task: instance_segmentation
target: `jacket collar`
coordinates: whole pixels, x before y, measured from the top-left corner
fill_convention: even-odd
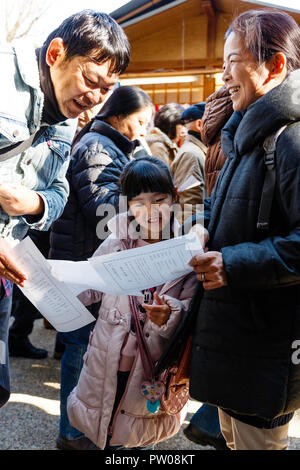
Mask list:
[[[15,52],[17,58],[18,68],[21,76],[24,82],[32,88],[36,90],[42,95],[40,84],[39,75],[38,63],[34,48],[30,42],[26,41],[21,43],[17,42],[16,43],[13,48]],[[26,53],[23,53],[25,49]]]
[[[90,128],[90,132],[97,132],[102,135],[109,137],[122,152],[128,155],[132,152],[139,143],[137,140],[131,141],[129,139],[119,132],[109,124],[99,119],[95,118]]]
[[[207,148],[201,139],[201,134],[193,131],[188,131],[188,133],[187,135],[184,143],[186,143],[190,142],[194,144],[199,147],[206,156],[207,150]],[[183,147],[182,145],[181,149]]]
[[[62,114],[59,108],[54,89],[50,73],[50,68],[46,61],[46,52],[47,50],[45,46],[41,46],[43,47],[36,49],[36,54],[38,63],[39,71],[40,85],[44,95],[44,103],[42,115],[42,121],[49,125],[53,125],[64,121],[68,118]]]
[[[283,82],[251,105],[247,110],[241,113],[235,111],[222,131],[222,150],[227,157],[234,157],[234,152],[242,155],[248,152],[255,146],[263,142],[266,137],[287,123],[300,120],[300,108],[297,88],[300,80],[300,69],[290,73]]]
[[[63,141],[68,143],[71,144],[75,134],[77,126],[77,120],[75,119],[69,119],[61,123],[51,126],[47,127],[47,129],[44,135],[49,139],[51,139]]]
[[[238,127],[243,117],[242,113],[238,112],[234,112],[225,126],[222,130],[221,137],[221,142],[222,150],[224,154],[227,158],[235,158],[236,156],[234,149],[234,137],[236,133]]]

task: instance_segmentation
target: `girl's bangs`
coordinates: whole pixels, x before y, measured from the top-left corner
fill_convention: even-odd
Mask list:
[[[127,197],[128,201],[129,201],[143,192],[145,193],[149,192],[158,193],[169,194],[174,195],[175,188],[171,179],[167,173],[161,169],[153,165],[148,164],[139,169],[141,171],[136,171],[137,167],[132,173],[128,175],[126,182],[122,190],[123,195]]]

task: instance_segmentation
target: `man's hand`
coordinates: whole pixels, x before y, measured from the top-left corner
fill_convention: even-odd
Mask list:
[[[4,183],[0,185],[0,206],[2,207],[3,211],[12,216],[35,215],[43,213],[44,209],[44,204],[42,198],[34,191],[27,188],[21,184],[14,184]]]
[[[194,256],[189,263],[193,268],[194,271],[197,275],[197,279],[203,282],[203,286],[205,290],[210,290],[222,287],[227,285],[227,277],[224,268],[222,255],[220,252],[212,251],[203,254]]]
[[[0,276],[3,277],[12,282],[18,284],[23,287],[24,285],[24,280],[26,280],[26,276],[24,272],[16,265],[14,260],[10,252],[11,248],[7,241],[3,238],[0,238]]]
[[[143,307],[146,311],[147,315],[152,322],[159,326],[161,326],[166,323],[170,316],[171,312],[171,310],[169,306],[160,298],[156,292],[154,294],[154,299],[156,303],[157,304],[150,305],[146,304],[142,304]]]

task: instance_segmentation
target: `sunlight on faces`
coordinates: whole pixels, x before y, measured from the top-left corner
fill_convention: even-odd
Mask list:
[[[89,57],[75,56],[68,60],[65,59],[65,50],[63,41],[58,37],[51,42],[46,55],[46,59],[47,63],[50,67],[50,74],[59,108],[61,113],[68,118],[76,118],[83,112],[90,109],[103,102],[116,83],[118,78],[118,74],[110,74],[111,61],[100,64],[94,61]]]
[[[239,111],[246,110],[250,105],[269,91],[269,75],[270,71],[266,63],[258,65],[250,52],[245,49],[243,40],[239,34],[232,32],[228,37],[225,43],[224,50],[224,70],[222,78],[230,94],[232,101],[234,110]]]
[[[143,192],[128,202],[129,206],[130,212],[134,217],[136,222],[141,228],[142,234],[142,238],[150,240],[160,240],[163,231],[170,222],[172,212],[173,200],[171,195],[161,193]]]
[[[167,228],[164,231],[163,227],[162,239],[168,239],[172,237],[172,232],[169,221],[173,213],[176,221],[176,225],[182,228],[182,224],[193,214],[197,214],[197,225],[193,226],[192,230],[199,230],[198,237],[202,244],[205,242],[207,235],[207,231],[202,227],[204,224],[203,216],[204,212],[204,208],[203,204],[186,204],[182,205],[177,202],[173,202],[171,206],[167,205],[166,209],[163,213],[166,220],[162,220],[162,225]],[[120,218],[116,218],[114,225],[114,230],[112,233],[107,230],[107,226],[108,222],[119,214],[127,212],[127,208],[130,204],[127,205],[127,196],[120,196],[118,209],[112,204],[101,204],[97,206],[96,216],[101,218],[100,219],[96,227],[96,234],[99,240],[104,241],[107,237],[109,233],[111,237],[118,238],[120,233],[122,230],[122,223]],[[135,239],[141,238],[145,238],[145,233],[141,234],[139,223],[134,219],[129,222],[129,228],[130,236]],[[139,212],[139,204],[137,204],[135,209],[129,211],[129,215],[133,215],[133,212]],[[181,229],[176,228],[175,236],[182,233]],[[200,229],[196,228],[200,223]],[[148,232],[148,221],[146,229]],[[131,206],[136,206],[132,202]],[[186,226],[185,230],[190,230]],[[160,238],[160,232],[157,238]],[[153,211],[157,208],[153,207]],[[139,214],[137,213],[137,217],[139,218]]]
[[[114,116],[107,119],[107,120],[115,129],[126,137],[131,141],[141,138],[146,136],[147,132],[147,128],[151,120],[152,116],[152,106],[146,106],[138,111],[131,114],[127,116]]]

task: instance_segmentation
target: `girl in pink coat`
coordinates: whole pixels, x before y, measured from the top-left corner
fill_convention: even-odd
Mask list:
[[[169,438],[178,432],[185,414],[184,410],[176,415],[169,415],[160,409],[155,413],[148,411],[146,398],[141,393],[141,383],[146,379],[132,323],[129,296],[106,294],[91,289],[80,294],[79,298],[86,305],[101,301],[98,319],[91,334],[80,377],[77,385],[68,398],[68,413],[71,424],[82,432],[101,449],[139,448],[151,445]],[[177,194],[168,168],[164,163],[154,157],[144,157],[129,162],[123,171],[120,181],[122,195],[127,197],[128,211],[110,220],[108,227],[111,233],[94,254],[98,256],[129,248],[134,248],[161,241],[170,230],[171,237],[176,236],[179,225],[171,209],[177,201]],[[137,297],[140,312],[139,318],[153,361],[157,361],[166,347],[180,319],[183,309],[187,308],[192,297],[196,281],[194,272],[165,284],[143,292],[145,297]]]

